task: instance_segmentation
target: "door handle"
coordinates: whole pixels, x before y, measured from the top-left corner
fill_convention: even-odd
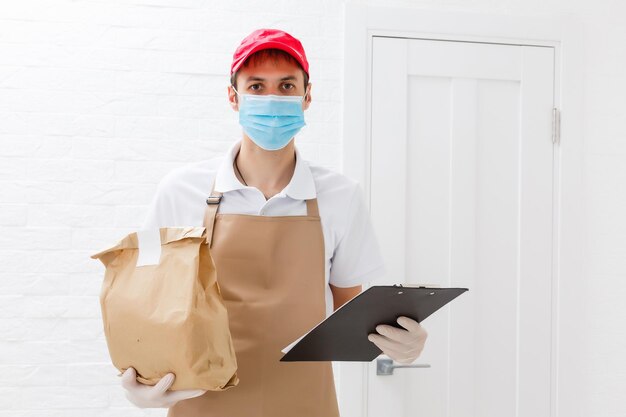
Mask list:
[[[399,368],[429,368],[432,366],[429,364],[401,365],[394,365],[393,360],[389,359],[377,359],[377,375],[381,375],[384,376],[389,375],[393,375],[394,369]]]

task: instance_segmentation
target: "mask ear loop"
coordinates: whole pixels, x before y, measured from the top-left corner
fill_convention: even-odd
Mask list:
[[[310,89],[308,86],[308,84],[305,91],[305,92],[301,101],[302,102],[304,102],[306,98],[307,93],[311,90]]]
[[[236,88],[235,89],[234,85],[231,85],[231,88],[235,91],[236,95],[236,96],[240,97],[240,95]],[[237,100],[237,104],[239,101],[239,97]]]

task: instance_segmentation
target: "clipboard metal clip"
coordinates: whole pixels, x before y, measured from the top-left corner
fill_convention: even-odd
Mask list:
[[[442,288],[438,285],[434,284],[416,284],[414,285],[410,284],[406,285],[400,284],[393,284],[394,287],[401,288]]]

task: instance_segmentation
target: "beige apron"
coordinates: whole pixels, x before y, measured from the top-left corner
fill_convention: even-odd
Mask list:
[[[234,214],[215,214],[222,195],[213,189],[208,199],[204,225],[207,229],[207,239],[216,266],[217,278],[228,313],[230,329],[237,360],[239,384],[224,391],[208,391],[200,397],[180,401],[168,410],[167,417],[339,417],[331,362],[279,362],[282,355],[281,349],[305,333],[325,318],[325,275],[324,240],[316,199],[306,200],[307,216],[269,216]]]

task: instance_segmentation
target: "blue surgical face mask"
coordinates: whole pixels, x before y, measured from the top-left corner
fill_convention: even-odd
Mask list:
[[[255,95],[251,94],[240,94],[233,88],[239,97],[239,121],[245,133],[260,147],[266,150],[278,150],[284,148],[305,124],[302,104],[304,96]]]

